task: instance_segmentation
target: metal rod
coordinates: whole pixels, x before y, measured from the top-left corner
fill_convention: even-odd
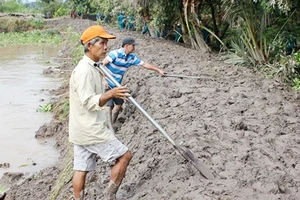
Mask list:
[[[201,79],[201,77],[193,76],[178,75],[172,74],[167,74],[165,75],[164,76],[164,77],[168,77],[183,78],[197,79]]]
[[[205,164],[201,162],[198,158],[196,158],[190,150],[183,150],[166,132],[146,111],[136,102],[132,96],[129,96],[128,98],[130,102],[134,104],[143,115],[155,126],[164,137],[168,139],[168,140],[178,152],[196,168],[202,175],[208,179],[213,179],[214,177],[212,173],[210,171],[205,165]],[[106,68],[100,64],[96,68],[103,74],[109,78],[116,86],[120,87],[122,85],[121,84],[117,82]]]
[[[157,128],[162,135],[166,137],[173,146],[177,146],[178,145],[166,132],[149,114],[138,104],[132,96],[131,96],[127,98],[129,99],[129,101],[134,104],[141,113]],[[100,64],[98,66],[100,69],[104,74],[106,76],[117,86],[120,87],[121,85],[120,83],[116,81],[113,77],[108,71],[107,69]]]

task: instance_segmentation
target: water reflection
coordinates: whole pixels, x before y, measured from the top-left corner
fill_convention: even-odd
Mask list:
[[[36,172],[53,164],[57,161],[59,154],[57,150],[53,147],[54,142],[53,139],[37,141],[34,137],[35,133],[42,124],[50,122],[51,118],[51,113],[47,113],[35,112],[40,105],[44,105],[50,101],[51,97],[47,90],[57,88],[61,83],[59,80],[43,76],[43,69],[49,67],[49,63],[57,54],[57,48],[51,47],[24,46],[20,47],[14,46],[10,47],[0,48],[0,92],[1,96],[0,101],[0,164],[5,163],[10,163],[10,168],[0,168],[0,178],[5,171],[14,172]]]

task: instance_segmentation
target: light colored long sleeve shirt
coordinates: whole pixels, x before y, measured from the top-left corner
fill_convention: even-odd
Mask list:
[[[94,66],[95,62],[85,55],[72,72],[70,80],[70,84],[69,99],[70,103],[69,124],[69,141],[75,144],[80,145],[86,145],[102,143],[108,142],[117,138],[114,135],[107,127],[107,121],[104,108],[99,106],[99,101],[101,96],[104,92],[104,88],[102,84],[102,75]]]

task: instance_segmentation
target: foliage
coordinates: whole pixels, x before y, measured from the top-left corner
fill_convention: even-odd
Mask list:
[[[14,32],[6,33],[0,33],[0,37],[1,45],[3,46],[13,44],[19,44],[17,45],[24,44],[57,44],[61,42],[61,37],[60,37],[58,32],[49,30],[32,30],[34,31],[29,31],[18,33]]]
[[[231,39],[231,46],[236,54],[245,60],[245,62],[253,66],[272,63],[281,59],[281,54],[285,54],[289,51],[287,48],[292,42],[291,35],[287,34],[287,31],[283,31],[294,14],[295,10],[291,13],[283,14],[270,7],[270,2],[262,1],[242,0],[243,4],[239,1],[229,1],[223,0],[225,11],[225,17],[231,25],[231,30],[235,30],[237,34]]]
[[[235,29],[237,33],[235,39],[234,37],[231,43],[231,46],[236,54],[242,58],[247,62],[253,65],[267,63],[268,55],[268,49],[267,40],[265,35],[265,31],[267,26],[267,17],[268,13],[257,3],[253,3],[252,0],[243,0],[242,4],[240,5],[241,2],[233,1],[233,3],[226,2],[228,5],[225,6],[225,17],[226,19],[232,27],[232,29]]]
[[[299,51],[294,54],[294,59],[297,64],[300,65],[300,52]]]
[[[291,3],[292,1],[288,2],[290,1],[282,0],[264,0],[260,2],[262,3],[261,4],[267,9],[273,9],[275,8],[282,11],[282,12],[286,12],[290,11]],[[258,0],[253,0],[253,2],[258,2]]]
[[[68,183],[72,180],[73,172],[73,156],[74,158],[73,149],[73,144],[70,142],[68,142],[66,150],[66,156],[64,160],[62,161],[64,166],[63,170],[59,173],[58,178],[57,178],[55,183],[51,189],[51,192],[49,200],[56,200],[60,194],[61,192],[65,187],[66,183]]]
[[[38,18],[22,19],[24,18],[14,17],[1,17],[0,20],[0,32],[20,32],[35,29],[39,29],[44,28],[45,24],[43,20]]]
[[[55,0],[42,0],[40,1],[48,4],[54,1]]]
[[[0,194],[6,190],[4,186],[2,185],[0,185]]]
[[[69,14],[69,9],[65,7],[59,7],[61,8],[57,8],[59,9],[55,11],[53,15],[53,17],[57,17],[64,16]]]
[[[7,13],[15,12],[16,13],[27,13],[32,12],[32,10],[28,8],[27,8],[22,4],[18,1],[14,0],[0,0],[0,12]]]
[[[71,53],[72,61],[74,65],[77,64],[82,57],[83,51],[82,45],[78,39],[79,37],[80,39],[80,34],[76,32],[73,31],[72,28],[68,27],[67,31],[66,38],[68,38],[68,43],[74,45],[70,47],[70,48],[72,52]]]
[[[282,81],[296,87],[299,83],[298,81],[300,77],[300,70],[299,53],[295,53],[294,55],[290,55],[280,54],[280,60],[279,58],[277,62],[274,62],[274,64],[270,64],[264,69],[267,73],[267,76],[276,77],[274,76],[279,77]]]
[[[69,3],[72,10],[81,11],[83,13],[87,13],[92,14],[90,13],[95,13],[97,9],[96,2],[97,4],[97,1],[91,0],[84,0],[86,1],[78,0],[69,0]]]
[[[181,22],[181,17],[180,12],[182,7],[181,2],[182,1],[174,0],[176,1],[168,0],[164,0],[163,2],[159,1],[153,1],[156,2],[152,4],[150,10],[150,12],[153,17],[152,23],[157,26],[159,26],[162,24],[163,24],[168,27],[173,27],[173,25],[174,25]],[[164,6],[160,6],[162,5],[162,2]]]
[[[39,105],[39,108],[36,110],[39,112],[52,112],[53,108],[53,104],[51,103],[49,103],[43,106]]]
[[[60,14],[64,13],[68,8],[67,4],[64,3],[60,1],[49,1],[48,3],[44,1],[43,1],[39,3],[41,8],[41,11],[46,17],[47,13],[52,13],[50,14],[54,16],[55,13],[58,12],[57,15]],[[61,11],[58,11],[59,10]]]
[[[299,77],[300,68],[299,67],[295,61],[292,56],[282,56],[279,62],[278,62],[273,65],[277,68],[276,72],[277,71],[276,75],[280,77],[283,80],[281,81],[287,82],[291,84],[292,80],[297,77]]]
[[[293,84],[292,89],[296,90],[300,90],[300,78],[294,78],[293,80]]]
[[[112,21],[116,24],[116,19],[119,12],[125,13],[125,15],[134,14],[135,18],[135,26],[139,31],[143,26],[144,22],[146,22],[151,32],[161,32],[166,29],[173,34],[175,33],[175,25],[179,22],[182,26],[182,34],[180,34],[185,43],[196,49],[203,50],[209,49],[208,45],[212,46],[213,44],[203,40],[202,31],[208,32],[210,39],[218,46],[225,44],[229,46],[236,55],[230,55],[230,61],[236,64],[241,63],[260,68],[265,71],[271,71],[272,74],[280,76],[283,80],[291,82],[292,78],[297,76],[297,67],[294,63],[292,56],[286,57],[292,53],[287,51],[287,47],[293,36],[295,39],[300,38],[300,31],[296,32],[298,26],[297,21],[300,16],[299,9],[300,5],[297,0],[292,0],[288,1],[282,0],[219,0],[213,1],[171,0],[127,0],[123,1],[113,0],[89,0],[85,1],[77,0],[70,0],[65,2],[70,9],[90,14],[95,13],[100,13],[105,16],[110,13]],[[72,53],[76,61],[81,58],[82,50],[81,45],[76,41]],[[56,16],[67,11],[65,3],[60,8],[56,8]],[[49,4],[58,4],[59,0],[54,1],[49,1]],[[293,27],[293,31],[290,36],[289,27]]]
[[[46,24],[45,23],[43,20],[44,19],[38,18],[32,18],[28,20],[28,22],[33,29],[40,29],[44,28]]]
[[[120,5],[117,1],[113,0],[105,0],[103,1],[99,1],[95,4],[98,6],[99,10],[103,15],[112,14],[117,14],[118,10],[116,9],[118,9],[118,5]],[[119,8],[120,10],[122,9],[120,8]]]

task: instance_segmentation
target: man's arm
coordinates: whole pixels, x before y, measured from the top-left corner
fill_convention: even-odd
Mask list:
[[[130,96],[129,91],[129,89],[125,86],[119,86],[121,87],[116,87],[102,94],[99,100],[99,105],[100,107],[104,106],[107,101],[113,98],[120,98],[125,100]]]
[[[106,66],[110,61],[107,59],[107,57],[102,61],[102,65]]]
[[[145,63],[141,66],[148,70],[150,70],[160,73],[161,75],[165,75],[165,72],[161,69],[149,63]]]

